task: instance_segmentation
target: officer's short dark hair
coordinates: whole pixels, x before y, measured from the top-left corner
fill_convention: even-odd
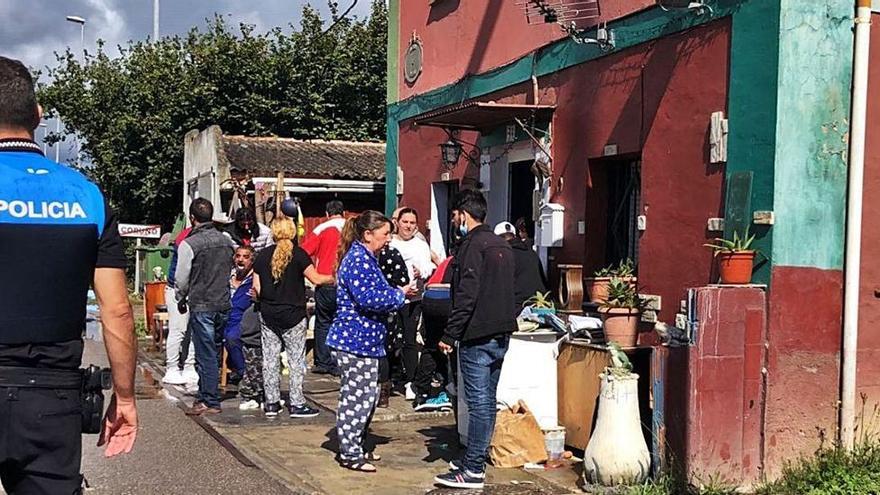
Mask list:
[[[35,129],[39,123],[39,116],[35,94],[33,78],[27,68],[20,61],[0,56],[0,127],[31,130]]]
[[[453,209],[462,212],[466,212],[477,221],[482,222],[485,220],[487,213],[487,203],[481,192],[471,189],[465,189],[458,194],[455,199]]]
[[[341,215],[344,213],[344,205],[342,201],[338,200],[332,200],[326,203],[325,210],[328,216]]]
[[[198,198],[193,200],[188,211],[197,223],[204,223],[212,221],[214,211],[212,203],[208,200],[204,198]]]

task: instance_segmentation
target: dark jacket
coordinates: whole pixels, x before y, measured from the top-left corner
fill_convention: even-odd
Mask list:
[[[514,277],[515,265],[513,252],[508,244],[485,225],[479,225],[466,235],[461,244],[457,255],[452,262],[452,307],[445,334],[441,340],[450,346],[454,341],[469,342],[485,340],[497,335],[513,333],[516,328],[516,310],[514,300]]]
[[[513,251],[515,263],[514,285],[515,283],[514,296],[516,308],[520,309],[525,301],[536,294],[536,292],[546,292],[547,282],[540,259],[535,251],[530,248],[525,242],[515,237],[508,242]]]
[[[211,224],[207,223],[194,227],[190,234],[178,247],[178,261],[175,275],[176,297],[178,301],[186,300],[190,310],[195,312],[224,311],[231,308],[229,285],[229,275],[233,266],[233,242]]]

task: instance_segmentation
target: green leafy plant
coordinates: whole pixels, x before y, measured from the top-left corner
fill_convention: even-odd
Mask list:
[[[640,300],[635,286],[631,283],[618,277],[613,277],[609,283],[608,288],[608,297],[606,302],[601,306],[605,308],[623,308],[636,309],[640,308]]]
[[[595,277],[615,277],[624,278],[633,277],[635,273],[635,265],[632,259],[628,258],[627,259],[620,261],[616,266],[612,264],[595,271],[593,275]]]
[[[541,309],[555,309],[555,303],[551,300],[549,291],[545,293],[538,291],[533,296],[528,299],[523,303],[523,307],[530,306],[534,308]]]
[[[713,249],[716,256],[721,253],[729,253],[751,251],[751,246],[755,238],[755,234],[749,235],[749,228],[747,226],[742,236],[740,236],[737,230],[734,230],[732,239],[715,238],[712,243],[703,244],[705,247],[709,247]]]

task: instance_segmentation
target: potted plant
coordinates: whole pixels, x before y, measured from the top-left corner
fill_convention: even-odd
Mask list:
[[[555,314],[556,310],[554,302],[551,300],[549,291],[545,293],[539,291],[523,303],[523,307],[530,307],[533,314],[541,315],[550,314]]]
[[[609,342],[610,364],[600,376],[601,384],[596,424],[584,453],[583,477],[586,483],[599,484],[607,486],[630,485],[642,483],[647,478],[650,468],[650,454],[641,427],[638,391],[638,375],[632,372],[632,364],[616,342]]]
[[[628,281],[615,277],[609,283],[607,300],[600,306],[598,311],[602,317],[605,335],[608,342],[614,341],[624,346],[636,346],[638,334],[638,325],[640,310],[640,302],[635,286]]]
[[[590,301],[595,304],[602,304],[607,300],[608,292],[608,287],[611,279],[616,277],[635,285],[637,280],[635,276],[635,269],[633,261],[630,258],[622,261],[616,266],[610,265],[594,272],[594,276],[585,279]]]
[[[751,248],[755,235],[749,236],[749,228],[746,227],[744,235],[740,236],[738,232],[734,230],[732,239],[717,238],[711,243],[703,245],[713,249],[715,257],[718,261],[718,265],[721,284],[750,284],[754,261],[757,252]]]

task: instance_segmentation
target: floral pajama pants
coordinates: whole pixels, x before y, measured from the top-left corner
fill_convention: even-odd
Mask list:
[[[340,397],[336,424],[340,458],[344,461],[358,461],[364,457],[363,441],[376,407],[378,396],[378,372],[379,358],[359,356],[342,351],[334,350],[333,354],[341,373]]]
[[[280,358],[282,348],[286,350],[287,354],[290,385],[290,406],[301,406],[306,403],[303,393],[303,383],[306,366],[305,364],[306,320],[305,318],[292,328],[284,329],[279,332],[268,327],[261,317],[261,334],[263,358],[263,377],[266,400],[267,404],[280,403],[280,383],[281,379]]]
[[[254,400],[261,403],[264,401],[263,372],[262,368],[263,364],[262,350],[262,346],[253,346],[243,345],[242,348],[245,364],[245,371],[239,386],[239,395],[245,400]]]

